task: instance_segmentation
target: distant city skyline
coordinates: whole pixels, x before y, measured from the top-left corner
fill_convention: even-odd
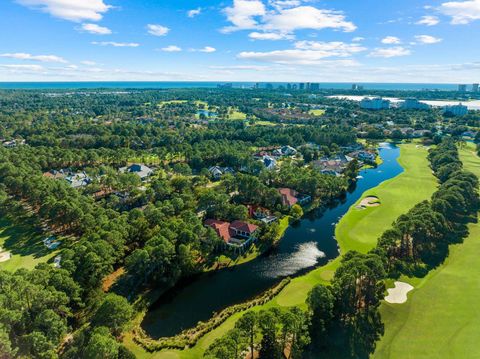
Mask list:
[[[266,0],[186,1],[81,0],[3,0],[0,5],[2,41],[0,45],[0,81],[208,81],[289,82],[350,82],[441,83],[468,84],[467,91],[480,81],[480,40],[474,34],[480,33],[480,0],[452,1],[416,1],[386,2],[381,0],[338,2],[331,0]]]

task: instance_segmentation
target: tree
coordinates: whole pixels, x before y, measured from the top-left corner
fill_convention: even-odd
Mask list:
[[[108,294],[104,299],[102,303],[93,316],[92,323],[96,326],[103,326],[109,328],[114,335],[119,335],[131,318],[133,314],[133,310],[131,306],[124,297],[114,294]]]
[[[94,329],[88,342],[84,350],[84,355],[86,359],[118,359],[119,349],[120,345],[116,342],[115,338],[111,335],[109,329],[105,327],[99,327]]]
[[[314,337],[318,340],[322,336],[333,317],[334,300],[335,299],[330,288],[321,284],[314,287],[309,293],[307,299],[307,304],[310,312],[311,322],[310,330],[312,337]]]
[[[291,207],[290,212],[290,214],[295,221],[297,221],[304,215],[303,210],[301,206],[297,204],[295,204]]]
[[[250,347],[251,358],[253,358],[254,352],[254,338],[258,331],[258,314],[252,311],[246,313],[236,322],[235,327],[239,329],[243,334],[248,339]]]

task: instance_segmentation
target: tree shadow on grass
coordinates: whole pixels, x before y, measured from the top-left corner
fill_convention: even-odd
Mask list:
[[[43,238],[41,233],[28,223],[22,224],[14,224],[6,218],[0,218],[0,237],[6,238],[1,246],[4,251],[9,251],[12,255],[27,256],[32,256],[36,259],[43,257],[53,252],[47,248],[42,242]]]

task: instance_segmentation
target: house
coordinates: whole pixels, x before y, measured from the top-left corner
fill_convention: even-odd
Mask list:
[[[234,250],[238,249],[242,250],[248,246],[251,243],[256,240],[257,231],[259,227],[253,224],[242,221],[236,220],[231,223],[214,219],[207,219],[204,223],[205,226],[213,228],[217,235],[223,240],[224,244],[234,249]]]
[[[297,150],[296,149],[292,147],[287,145],[280,148],[274,150],[273,153],[274,156],[282,157],[285,156],[293,156],[297,154]]]
[[[132,164],[132,165],[125,167],[120,168],[119,171],[123,173],[133,173],[140,177],[142,181],[147,179],[150,175],[152,175],[153,171],[152,169],[142,164]]]
[[[375,154],[367,151],[359,151],[357,154],[357,156],[358,160],[366,162],[375,162],[376,156]]]
[[[230,230],[230,224],[231,223],[213,219],[207,219],[204,223],[204,225],[213,228],[218,236],[226,243],[230,243],[229,242],[232,236]]]
[[[276,221],[278,218],[274,216],[272,216],[269,210],[265,208],[255,205],[248,205],[247,207],[248,209],[249,217],[252,218],[259,220],[265,224],[269,224]]]
[[[280,188],[278,190],[281,196],[282,205],[286,206],[291,207],[296,204],[303,205],[311,201],[311,196],[307,195],[303,195],[292,189],[288,188]]]
[[[47,178],[54,179],[62,179],[71,174],[68,170],[60,169],[62,170],[51,170],[43,173],[43,176]]]
[[[22,139],[23,140],[19,140],[13,139],[15,140],[5,141],[2,144],[2,145],[7,148],[13,148],[19,145],[23,145],[27,142],[26,141]]]
[[[258,229],[258,226],[257,226],[253,224],[237,220],[236,220],[230,224],[230,230],[233,232],[234,236],[238,236],[239,237],[249,239],[247,238],[253,237]]]
[[[72,188],[80,188],[86,186],[92,182],[91,178],[84,172],[77,172],[79,173],[74,173],[67,175],[67,176],[63,178],[69,183]]]
[[[213,179],[218,180],[224,175],[228,173],[234,174],[234,171],[232,168],[228,167],[226,167],[213,166],[208,169],[208,170],[211,175]]]
[[[277,164],[276,160],[272,157],[268,155],[265,155],[262,160],[263,163],[266,168],[266,169],[271,170],[276,168]]]

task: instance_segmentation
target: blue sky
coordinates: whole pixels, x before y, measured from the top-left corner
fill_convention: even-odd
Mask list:
[[[178,81],[245,81],[382,82],[469,83],[480,82],[480,0],[455,1],[415,0],[228,0],[222,1],[174,0],[1,0],[0,5],[0,34],[0,81],[106,81],[125,80]]]

